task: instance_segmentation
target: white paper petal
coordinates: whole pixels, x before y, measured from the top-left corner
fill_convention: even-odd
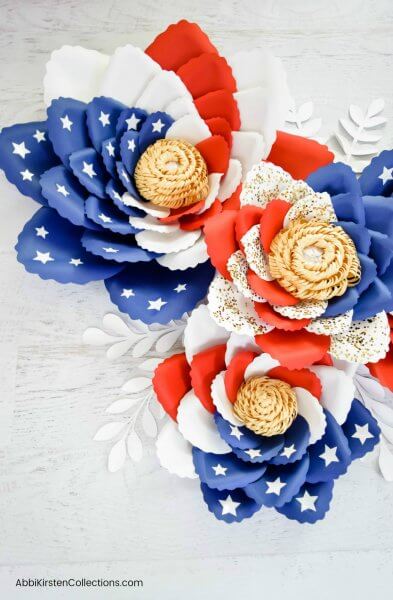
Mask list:
[[[293,319],[316,318],[324,313],[327,307],[328,302],[324,301],[303,301],[298,304],[293,306],[278,306],[274,305],[273,307],[275,311],[283,316]]]
[[[260,133],[253,132],[232,131],[232,141],[231,158],[239,160],[242,166],[242,175],[243,179],[248,171],[257,163],[266,157],[266,145],[263,137]]]
[[[325,193],[310,193],[310,194],[301,198],[290,208],[285,217],[284,222],[284,227],[288,227],[289,223],[300,216],[308,220],[315,219],[330,222],[335,222],[337,219],[329,194]]]
[[[332,335],[331,340],[330,353],[334,358],[341,359],[351,362],[365,364],[369,362],[376,362],[385,356],[388,350],[390,342],[390,329],[386,313],[382,312],[371,318],[361,321],[353,321],[348,331],[342,334]]]
[[[233,425],[238,426],[242,426],[243,422],[238,419],[235,415],[233,409],[233,405],[230,401],[227,396],[225,387],[224,378],[225,371],[221,371],[214,379],[211,386],[211,395],[213,402],[217,409],[217,410],[225,420],[229,421]]]
[[[207,251],[207,247],[203,235],[190,247],[184,250],[174,253],[170,253],[162,256],[156,259],[159,264],[171,270],[178,270],[182,271],[187,269],[196,267],[199,264],[206,262],[209,258]]]
[[[175,120],[177,120],[184,116],[191,115],[198,116],[197,110],[191,96],[184,96],[171,101],[165,108],[165,112],[171,116]]]
[[[166,133],[166,139],[179,139],[187,141],[194,145],[211,136],[210,131],[205,122],[197,115],[185,115],[173,123]]]
[[[230,282],[225,279],[218,273],[209,287],[208,302],[210,313],[217,324],[231,331],[250,336],[265,333],[272,330],[272,327],[263,322],[258,316],[251,301],[238,292],[235,286]]]
[[[216,199],[217,198],[220,185],[220,182],[222,175],[221,173],[211,173],[208,177],[209,191],[208,195],[205,200],[203,208],[196,213],[201,214],[210,208]]]
[[[248,366],[245,371],[244,378],[247,380],[252,377],[257,376],[262,376],[266,374],[269,370],[281,365],[277,360],[273,358],[267,353],[263,353],[255,358]]]
[[[61,97],[70,97],[84,102],[88,102],[94,98],[98,93],[102,77],[109,63],[109,56],[96,51],[84,48],[80,46],[70,46],[66,45],[51,53],[51,57],[46,66],[46,73],[44,79],[44,95],[45,103],[48,107],[52,100]]]
[[[203,407],[201,403],[191,389],[182,399],[179,405],[177,417],[179,430],[186,440],[187,440],[193,445],[205,452],[210,452],[216,454],[225,454],[231,452],[230,446],[220,437],[212,414]]]
[[[143,231],[135,235],[135,240],[140,247],[146,250],[159,253],[164,253],[177,252],[185,249],[195,244],[201,235],[201,230],[191,231],[184,231],[179,229],[169,233],[164,233],[156,231]]]
[[[255,292],[250,286],[247,279],[248,264],[246,259],[241,250],[238,250],[230,256],[227,262],[227,268],[238,291],[246,297],[257,302],[266,302],[266,300]]]
[[[326,419],[321,405],[317,399],[307,390],[301,387],[293,387],[296,394],[298,409],[298,413],[306,419],[310,429],[310,437],[309,444],[312,444],[321,439],[325,431],[326,425]]]
[[[228,341],[226,351],[225,358],[225,362],[228,367],[233,357],[239,352],[244,350],[256,352],[257,354],[261,353],[261,348],[255,343],[253,338],[249,336],[244,335],[240,335],[236,333],[232,332]]]
[[[320,335],[330,335],[343,333],[349,330],[352,322],[353,310],[351,310],[336,317],[314,319],[309,325],[304,328],[313,333]]]
[[[320,401],[323,407],[329,411],[340,425],[345,422],[355,395],[355,387],[351,378],[342,371],[329,366],[324,366],[316,365],[308,368],[317,375],[321,382],[322,386],[322,393]]]
[[[365,366],[343,360],[333,358],[332,361],[335,368],[340,370],[344,372],[345,374],[351,378],[353,378],[358,369],[365,369],[369,377],[369,371]],[[384,393],[383,396],[384,398]]]
[[[219,199],[223,202],[229,198],[235,191],[241,182],[242,178],[242,166],[240,161],[236,159],[231,158],[229,161],[228,169],[223,179],[222,179],[218,194]]]
[[[170,210],[166,208],[158,206],[150,202],[146,202],[139,200],[135,198],[130,194],[126,192],[122,195],[121,199],[122,203],[128,206],[137,208],[154,217],[162,218],[170,215]]]
[[[149,82],[155,75],[161,71],[161,67],[139,48],[129,45],[117,49],[111,58],[100,88],[100,95],[107,96],[122,102],[128,106],[134,106],[137,99],[142,93]]]
[[[383,477],[387,482],[393,482],[393,454],[386,443],[381,438],[379,454],[379,459],[378,461],[380,470]]]
[[[283,199],[283,192],[292,188],[293,180],[291,176],[280,167],[267,162],[263,163],[259,162],[248,172],[245,179],[240,197],[241,206],[250,205],[265,208],[270,201],[278,198]],[[308,194],[311,189],[306,185]]]
[[[164,426],[160,432],[156,441],[156,446],[157,456],[161,465],[171,473],[180,477],[193,478],[197,477],[193,463],[192,452],[192,446],[182,435],[179,431],[177,424],[170,420]]]
[[[255,224],[242,236],[241,241],[248,264],[257,275],[262,279],[266,281],[272,281],[273,279],[269,271],[268,260],[267,256],[262,247],[260,237],[260,228],[259,224]]]
[[[184,345],[186,357],[189,364],[190,364],[194,355],[202,351],[215,345],[225,344],[230,334],[225,329],[217,325],[212,318],[206,305],[201,305],[193,310],[187,322],[184,332]]]
[[[166,224],[159,221],[155,218],[150,215],[146,215],[145,217],[129,217],[129,221],[132,226],[138,229],[143,230],[148,230],[160,232],[169,233],[174,231],[179,230],[179,226],[174,223],[170,224]]]
[[[156,74],[152,80],[148,83],[144,90],[135,103],[136,106],[145,110],[149,113],[157,111],[163,111],[168,104],[180,98],[185,97],[191,100],[193,99],[181,79],[172,71],[166,71],[162,70]]]

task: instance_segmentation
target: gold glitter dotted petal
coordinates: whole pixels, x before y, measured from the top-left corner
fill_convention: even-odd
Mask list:
[[[365,364],[369,362],[376,362],[385,357],[389,348],[390,340],[390,328],[387,316],[385,312],[380,312],[374,317],[361,321],[353,321],[348,331],[343,334],[333,335],[331,339],[330,353],[334,358],[351,362]]]

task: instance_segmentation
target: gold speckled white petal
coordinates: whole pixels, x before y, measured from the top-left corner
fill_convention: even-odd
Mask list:
[[[390,339],[390,329],[387,316],[385,312],[380,312],[374,317],[361,321],[354,321],[347,332],[342,334],[333,335],[331,339],[330,354],[335,358],[352,362],[365,364],[369,362],[376,362],[385,357],[389,347]]]

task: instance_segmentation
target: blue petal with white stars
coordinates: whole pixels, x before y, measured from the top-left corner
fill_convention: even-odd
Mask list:
[[[87,126],[90,137],[94,147],[99,152],[101,151],[102,143],[108,138],[116,137],[116,127],[119,117],[125,108],[125,105],[118,101],[107,97],[95,97],[88,105],[86,111]]]
[[[271,459],[271,463],[277,465],[283,465],[297,461],[304,455],[307,450],[310,437],[310,430],[307,421],[300,415],[298,415],[292,424],[284,434],[284,443],[280,453]]]
[[[81,237],[84,230],[73,225],[68,221],[63,219],[54,209],[43,207],[38,211],[25,226],[19,237],[16,247],[18,261],[24,265],[27,271],[37,274],[43,279],[53,279],[61,283],[69,283],[84,284],[90,281],[100,280],[110,277],[119,272],[122,267],[115,263],[102,260],[85,251],[81,243]]]
[[[110,201],[101,199],[94,196],[89,196],[86,201],[85,208],[87,216],[95,223],[103,228],[115,233],[118,233],[122,235],[128,235],[136,233],[138,231],[130,225],[127,216],[119,210]]]
[[[101,154],[105,167],[109,174],[113,177],[117,177],[117,171],[116,162],[119,160],[120,156],[118,145],[115,137],[104,140],[102,144],[101,150]]]
[[[277,512],[284,515],[291,520],[295,520],[301,523],[307,523],[312,524],[324,518],[329,509],[333,493],[334,480],[326,482],[322,482],[314,484],[309,483],[305,483],[293,499],[281,507],[276,508]]]
[[[134,107],[125,109],[119,116],[116,128],[116,135],[117,139],[120,139],[124,132],[129,131],[140,131],[140,130],[148,115],[145,110],[138,108]]]
[[[143,211],[131,206],[127,206],[122,202],[122,198],[123,190],[119,183],[111,179],[108,183],[106,187],[106,194],[110,197],[112,201],[119,210],[128,216],[140,217],[144,217],[146,213]]]
[[[214,416],[215,422],[220,436],[233,448],[245,450],[258,448],[261,443],[261,436],[255,433],[243,426],[234,426],[222,417],[219,412],[215,411]]]
[[[346,421],[342,427],[344,433],[347,438],[351,454],[351,460],[360,458],[371,452],[379,441],[381,432],[377,422],[367,409],[356,399],[354,399]]]
[[[245,461],[255,463],[268,461],[278,454],[282,449],[284,445],[284,435],[277,435],[269,437],[260,436],[260,442],[257,448],[241,449],[237,448],[233,448],[233,452],[241,459]]]
[[[159,265],[155,260],[149,263],[131,265],[118,275],[106,281],[106,285],[112,301],[121,311],[126,313],[133,319],[139,319],[146,323],[166,323],[173,319],[180,319],[184,313],[194,309],[198,302],[205,298],[209,286],[214,274],[214,270],[210,263],[206,262],[195,267],[181,271],[171,271]],[[129,299],[124,297],[123,290],[130,288],[134,289],[135,295]]]
[[[0,134],[0,168],[4,171],[7,178],[22,194],[30,197],[46,207],[47,201],[41,192],[40,177],[44,172],[60,162],[54,151],[51,143],[48,138],[46,122],[32,122],[3,128]]]
[[[72,153],[82,149],[89,145],[90,143],[86,122],[86,104],[78,100],[70,98],[60,98],[52,101],[47,110],[47,122],[49,139],[51,140],[54,150],[65,166],[69,165],[69,157]]]
[[[210,488],[205,484],[201,482],[201,488],[204,500],[208,507],[209,511],[213,513],[217,519],[230,523],[235,522],[239,522],[254,515],[262,506],[252,499],[248,497],[242,489],[238,489],[230,491],[224,490],[214,490]]]
[[[139,133],[134,131],[128,131],[122,136],[120,144],[120,153],[122,162],[129,174],[133,174],[137,163],[139,159],[140,155],[138,140],[139,136]]]
[[[310,466],[307,475],[307,482],[314,483],[335,479],[346,472],[351,460],[351,453],[347,439],[341,427],[330,413],[325,410],[326,422],[326,428],[323,437],[309,448],[310,462]]]
[[[248,484],[260,478],[264,473],[266,469],[266,465],[249,465],[240,460],[232,453],[221,455],[206,453],[195,447],[192,450],[195,469],[201,481],[206,484],[211,488],[219,490],[231,490],[244,487]]]
[[[159,111],[149,115],[141,127],[139,135],[139,150],[141,154],[152,144],[165,137],[167,131],[174,121],[168,114]]]
[[[359,179],[359,181],[363,194],[368,195],[382,195],[388,197],[392,196],[393,192],[393,150],[385,150],[376,157],[372,159],[370,163],[363,171]]]
[[[135,263],[145,261],[150,261],[157,256],[157,254],[147,251],[139,247],[136,243],[134,235],[124,235],[120,237],[112,232],[108,231],[95,232],[91,231],[85,231],[82,236],[81,240],[84,248],[93,254],[111,261],[122,263]]]
[[[71,168],[74,174],[82,185],[91,193],[101,198],[106,198],[106,193],[105,189],[108,181],[108,177],[101,155],[96,152],[93,148],[84,148],[71,154],[69,158]]]

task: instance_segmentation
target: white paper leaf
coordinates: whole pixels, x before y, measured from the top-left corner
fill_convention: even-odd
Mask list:
[[[372,117],[378,114],[384,109],[385,105],[384,99],[383,98],[379,98],[374,100],[370,103],[367,113],[367,117]]]
[[[124,427],[125,427],[126,423],[122,422],[111,422],[102,426],[96,433],[93,439],[96,441],[107,441],[117,436]]]
[[[170,350],[174,345],[182,332],[178,329],[173,330],[175,331],[171,331],[162,336],[156,343],[156,351],[161,354],[166,352]]]
[[[114,344],[108,349],[106,354],[108,359],[112,361],[117,359],[124,355],[129,350],[133,343],[132,339],[127,339]]]
[[[153,438],[157,436],[158,429],[157,431],[157,425],[155,420],[148,406],[146,406],[142,416],[142,426],[146,434],[147,435]]]
[[[366,120],[365,125],[366,127],[370,128],[379,126],[386,123],[386,118],[381,116],[374,116],[376,117],[372,117]]]
[[[137,393],[142,391],[152,386],[152,379],[145,377],[136,377],[127,381],[121,388],[123,392],[128,393]]]
[[[122,468],[124,464],[126,456],[126,447],[125,440],[122,438],[112,447],[108,456],[108,470],[111,472],[116,472]]]
[[[141,441],[139,437],[135,431],[132,431],[129,435],[127,439],[127,449],[129,457],[136,462],[138,462],[142,459],[143,453],[143,449]]]
[[[103,346],[113,342],[118,339],[106,333],[100,329],[95,327],[92,327],[85,330],[82,337],[84,344],[90,345]]]
[[[380,421],[379,420],[378,424],[384,437],[388,440],[387,441],[393,444],[393,427],[389,427],[389,426]]]
[[[156,400],[151,402],[150,407],[151,410],[153,414],[157,419],[161,420],[165,415],[166,414],[161,404]]]
[[[353,144],[351,147],[351,151],[353,156],[365,156],[374,154],[377,152],[377,148],[375,146],[363,144]]]
[[[380,140],[382,136],[379,132],[369,132],[365,130],[359,130],[348,118],[342,118],[339,120],[341,125],[344,129],[352,138],[356,139],[361,142],[376,142]]]
[[[107,407],[106,412],[112,414],[120,414],[127,411],[135,405],[141,402],[140,398],[136,397],[132,398],[123,398],[118,400],[114,402],[109,406]]]
[[[350,155],[351,153],[351,146],[349,142],[339,134],[335,134],[335,136],[339,144],[343,151],[346,155]]]
[[[314,102],[310,101],[305,103],[300,106],[297,113],[298,119],[302,122],[307,121],[312,116],[314,108],[312,103]]]
[[[359,106],[354,105],[350,105],[349,110],[349,114],[352,119],[359,127],[363,126],[363,124],[365,120],[365,116],[362,110]]]
[[[139,358],[143,356],[149,352],[153,345],[155,341],[156,337],[150,336],[146,336],[136,343],[132,350],[132,356],[136,358]]]
[[[322,119],[320,118],[316,118],[309,121],[305,124],[302,127],[301,132],[304,137],[309,137],[313,136],[320,130],[322,123]]]
[[[103,325],[108,332],[114,335],[125,337],[127,337],[131,334],[130,330],[121,317],[113,313],[107,313],[103,319]]]
[[[139,365],[139,369],[142,370],[150,372],[154,372],[158,366],[163,360],[163,358],[151,358],[146,360]]]
[[[386,481],[391,482],[393,481],[393,455],[390,451],[385,443],[381,440],[380,444],[379,463],[379,467],[381,471],[382,475]]]

